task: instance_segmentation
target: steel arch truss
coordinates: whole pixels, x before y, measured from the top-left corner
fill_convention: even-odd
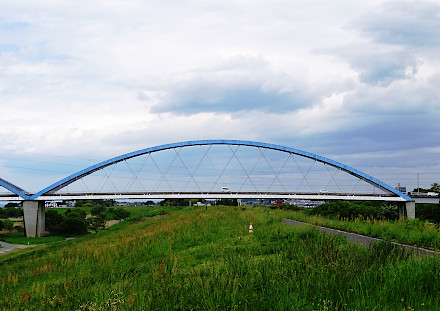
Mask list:
[[[244,180],[251,185],[253,182],[250,177],[254,169],[252,167],[247,170],[243,167],[245,163],[239,160],[236,154],[240,146],[252,147],[259,148],[261,155],[257,161],[266,162],[275,177],[271,183],[281,183],[278,179],[277,172],[282,170],[283,166],[279,168],[272,167],[270,162],[265,156],[265,151],[272,150],[287,153],[289,158],[293,155],[313,160],[324,164],[336,169],[335,173],[329,171],[332,180],[340,170],[355,177],[358,182],[363,181],[384,192],[391,196],[396,197],[401,201],[412,201],[410,197],[381,181],[351,167],[330,159],[315,154],[292,148],[283,146],[259,142],[238,140],[197,140],[195,141],[190,141],[167,144],[144,149],[125,154],[102,162],[89,167],[71,175],[55,183],[33,195],[28,197],[23,190],[0,179],[0,185],[4,187],[23,198],[33,200],[41,199],[51,195],[75,182],[80,180],[89,175],[98,171],[104,172],[106,168],[110,169],[111,166],[143,155],[149,156],[148,160],[151,164],[156,166],[161,177],[160,183],[168,183],[167,174],[172,168],[173,163],[179,163],[182,169],[188,173],[185,188],[190,182],[195,181],[194,171],[195,173],[199,167],[191,169],[186,166],[179,153],[183,148],[197,146],[207,146],[208,150],[204,155],[202,152],[202,159],[209,161],[209,159],[205,159],[210,148],[217,145],[227,145],[232,152],[232,156],[229,161],[234,160],[237,164],[238,169],[242,168],[247,175]],[[161,151],[169,150],[175,149],[175,153],[170,165],[164,169],[159,168],[152,154]],[[305,178],[300,182],[309,183],[306,177],[308,170],[303,171],[298,165],[299,170]],[[132,183],[136,183],[137,172],[127,164],[134,177]],[[223,171],[217,171],[218,177],[216,184],[221,182]],[[108,174],[107,179],[109,179],[111,173],[103,173]]]
[[[26,191],[10,182],[7,181],[1,178],[0,179],[0,185],[19,197],[26,200],[30,198],[30,193],[26,192]]]

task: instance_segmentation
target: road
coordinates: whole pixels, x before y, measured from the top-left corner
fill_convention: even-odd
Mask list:
[[[338,234],[346,236],[347,241],[362,244],[368,246],[373,243],[382,240],[380,239],[362,235],[325,227],[310,224],[290,219],[284,218],[283,221],[285,224],[292,225],[308,225],[316,227],[321,231],[332,234]],[[403,247],[408,250],[417,254],[426,255],[436,255],[434,254],[440,255],[440,251],[434,251],[429,249],[421,248],[395,242],[390,242]]]
[[[16,249],[20,249],[34,246],[36,245],[21,245],[11,244],[1,241],[0,242],[0,246],[1,244],[2,248],[0,248],[0,254],[2,254],[9,251]]]

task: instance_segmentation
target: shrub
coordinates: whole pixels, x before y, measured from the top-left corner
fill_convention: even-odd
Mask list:
[[[10,232],[13,228],[14,224],[13,221],[12,221],[8,219],[2,221],[3,225],[3,229],[8,230]]]
[[[101,213],[101,214],[98,215],[90,218],[87,220],[88,228],[95,231],[96,233],[99,228],[105,228],[105,215]]]
[[[416,217],[422,220],[427,220],[431,222],[433,222],[440,223],[440,204],[416,204],[416,210],[415,208]]]
[[[121,208],[115,208],[113,212],[115,216],[115,218],[121,220],[119,219],[124,219],[130,216],[132,214],[129,211]]]
[[[82,210],[75,210],[68,213],[66,213],[63,218],[64,218],[62,224],[61,229],[64,234],[83,234],[87,232],[87,224],[84,213]]]
[[[98,205],[94,206],[91,210],[91,214],[95,216],[101,214],[101,213],[105,213],[106,209],[106,207],[102,205]]]
[[[387,219],[394,220],[398,219],[398,211],[397,206],[393,205],[387,205],[383,203],[379,202],[379,204],[375,202],[359,202],[337,201],[333,201],[335,202],[330,202],[320,205],[315,208],[307,210],[309,213],[315,215],[320,215],[324,216],[345,218],[350,219],[354,219],[360,216],[366,218],[383,219]]]
[[[11,218],[17,217],[19,217],[23,216],[23,210],[12,206],[10,206],[5,208],[5,214],[6,218],[13,217]]]
[[[68,209],[64,215],[59,214],[56,210],[46,210],[46,228],[50,233],[55,234],[67,235],[74,234],[83,234],[87,232],[86,212],[82,210],[78,209]]]
[[[15,207],[13,206],[8,206],[8,205],[4,208],[0,208],[0,218],[11,218],[9,217],[15,218],[23,216],[23,210]]]
[[[60,231],[60,224],[62,223],[63,219],[63,215],[59,214],[57,210],[51,209],[46,209],[45,214],[45,224],[46,230],[47,230],[52,233],[54,233]]]

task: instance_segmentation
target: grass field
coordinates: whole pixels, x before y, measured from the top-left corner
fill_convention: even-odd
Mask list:
[[[319,215],[309,215],[302,211],[281,211],[280,214],[284,213],[285,217],[321,226],[343,230],[369,236],[406,244],[433,249],[434,250],[440,250],[440,229],[438,224],[431,223],[417,219],[413,220],[403,219],[395,221],[370,219],[359,217],[354,220],[325,218]]]
[[[20,244],[24,245],[28,244],[33,245],[45,243],[50,243],[57,242],[65,240],[65,237],[58,236],[38,237],[25,237],[23,232],[14,232],[10,233],[0,234],[0,240],[1,240],[7,243],[14,244]]]
[[[163,208],[138,208],[132,212],[132,218],[106,230],[67,241],[35,247],[0,256],[0,272],[1,310],[440,310],[440,259],[436,257],[416,258],[389,243],[383,242],[368,248],[348,243],[340,236],[329,236],[309,227],[291,227],[282,224],[283,211],[261,208],[216,206],[208,208],[189,207],[168,209],[168,214],[153,218],[147,218],[164,213]],[[250,221],[254,227],[254,234],[247,233]]]

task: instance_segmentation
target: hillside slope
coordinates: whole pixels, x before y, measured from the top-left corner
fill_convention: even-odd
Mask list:
[[[440,260],[436,258],[413,258],[399,248],[385,242],[373,245],[369,248],[349,243],[343,237],[326,235],[312,228],[297,228],[284,225],[278,211],[255,207],[218,207],[208,209],[193,207],[174,211],[160,217],[131,222],[126,221],[107,230],[50,246],[41,246],[21,251],[13,256],[0,257],[1,270],[0,275],[1,295],[0,306],[2,310],[242,310],[435,310],[440,309]],[[254,231],[251,235],[247,229],[252,221]]]

